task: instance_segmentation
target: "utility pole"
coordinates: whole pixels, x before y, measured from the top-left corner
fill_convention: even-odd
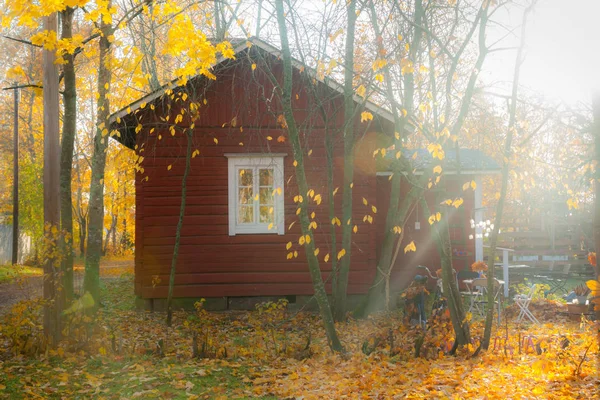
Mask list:
[[[12,241],[12,264],[14,265],[18,263],[19,223],[19,190],[18,192],[19,184],[19,135],[18,121],[19,115],[19,97],[20,93],[19,88],[15,87],[14,90],[14,127],[13,150],[13,218]]]
[[[43,49],[43,115],[44,151],[43,188],[45,233],[53,245],[58,246],[58,238],[60,227],[60,205],[59,201],[60,187],[59,177],[60,167],[59,118],[59,89],[58,68],[55,62],[55,51]],[[56,259],[47,256],[44,266],[44,276],[43,297],[47,302],[44,308],[44,333],[54,346],[61,337],[60,319],[62,306],[61,295],[63,291],[59,289],[58,263]],[[44,18],[44,29],[48,32],[57,32],[57,12]]]

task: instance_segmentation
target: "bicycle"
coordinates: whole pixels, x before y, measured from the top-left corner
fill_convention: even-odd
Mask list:
[[[425,328],[427,323],[427,314],[425,311],[425,294],[428,281],[431,279],[435,280],[435,288],[431,312],[429,315],[434,316],[443,314],[447,307],[447,302],[443,296],[442,278],[432,274],[428,267],[419,264],[416,269],[424,270],[426,275],[417,274],[413,279],[413,281],[409,287],[405,292],[403,296],[409,299],[405,312],[406,314],[407,308],[410,312],[410,305],[416,306],[416,311],[411,316],[411,322],[415,320]]]

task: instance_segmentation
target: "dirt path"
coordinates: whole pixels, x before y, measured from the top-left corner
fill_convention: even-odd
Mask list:
[[[8,311],[12,305],[22,300],[32,299],[42,296],[43,292],[43,276],[35,276],[17,279],[13,281],[0,284],[0,316]],[[101,262],[100,270],[101,279],[113,279],[119,276],[121,272],[126,271],[133,270],[133,260],[108,260]],[[83,269],[75,265],[74,278],[74,288],[76,293],[82,292],[83,286]]]

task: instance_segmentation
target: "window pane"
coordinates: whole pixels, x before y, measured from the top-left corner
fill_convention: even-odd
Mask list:
[[[252,186],[253,184],[253,170],[251,169],[240,169],[239,172],[239,186]]]
[[[262,188],[262,186],[259,190],[260,196],[259,195],[260,204],[263,205],[269,205],[273,204],[273,191],[270,187],[268,188]]]
[[[238,209],[238,223],[253,223],[254,221],[254,214],[253,216],[254,207],[252,206],[240,206]]]
[[[240,206],[241,205],[247,205],[252,204],[253,200],[253,188],[251,187],[242,187],[244,188],[239,188],[239,195],[238,197]]]
[[[260,169],[259,172],[259,185],[262,186],[273,186],[273,170],[271,169]]]
[[[260,223],[270,223],[274,222],[274,216],[273,207],[269,206],[260,206]]]

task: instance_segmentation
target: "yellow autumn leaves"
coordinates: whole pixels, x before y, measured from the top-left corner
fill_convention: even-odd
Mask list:
[[[441,213],[439,212],[436,213],[431,215],[428,219],[429,224],[432,225],[436,222],[439,222],[441,219]]]

